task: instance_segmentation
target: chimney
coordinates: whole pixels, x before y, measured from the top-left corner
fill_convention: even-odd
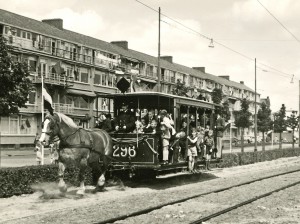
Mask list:
[[[115,45],[125,49],[128,50],[128,41],[112,41],[111,43]]]
[[[205,67],[191,67],[194,69],[202,72],[205,73]]]
[[[173,63],[173,57],[171,56],[161,56],[160,58],[167,61],[171,63]]]
[[[47,24],[57,28],[61,30],[63,30],[63,20],[58,18],[56,19],[46,19],[42,20],[42,22],[47,23]]]
[[[244,81],[240,81],[240,84],[244,85]]]
[[[230,76],[218,76],[227,80],[230,80]]]

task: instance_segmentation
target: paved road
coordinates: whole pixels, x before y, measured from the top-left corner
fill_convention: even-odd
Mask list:
[[[24,150],[14,150],[0,149],[0,167],[16,167],[25,166],[36,165],[35,154],[32,147],[32,149]],[[49,148],[45,148],[45,157],[44,164],[50,164]],[[250,152],[254,151],[254,146],[247,146],[247,144],[244,150],[246,152]],[[235,147],[233,148],[232,149],[232,153],[236,153],[241,151],[241,148],[237,148]],[[288,148],[292,147],[292,144],[283,144],[283,148]],[[225,148],[222,153],[230,153],[230,152],[229,148]],[[266,150],[271,150],[273,146],[269,145],[267,147],[266,145]],[[279,148],[279,146],[278,145],[274,145],[273,149]],[[262,146],[258,146],[258,151],[262,150]]]

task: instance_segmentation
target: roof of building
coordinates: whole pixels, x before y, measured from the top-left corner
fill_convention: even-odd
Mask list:
[[[152,64],[157,64],[157,57],[151,56],[147,54],[130,49],[125,49],[114,44],[110,43],[88,36],[65,29],[59,29],[46,23],[4,10],[0,8],[0,21],[5,24],[30,31],[40,34],[61,39],[63,40],[97,49],[111,53],[118,54]],[[223,85],[232,86],[236,88],[242,89],[254,92],[252,89],[243,84],[225,79],[211,74],[202,72],[198,70],[182,65],[176,63],[172,63],[162,59],[160,62],[162,68],[166,68],[167,69],[184,73],[199,77],[203,79],[207,79],[212,80]]]

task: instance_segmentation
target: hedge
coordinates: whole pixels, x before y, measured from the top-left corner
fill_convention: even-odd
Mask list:
[[[221,163],[216,163],[215,166],[218,167],[222,168],[235,166],[242,165],[252,164],[258,162],[268,161],[275,160],[279,158],[288,157],[299,156],[300,154],[300,148],[287,148],[283,149],[279,149],[263,151],[238,153],[234,153],[230,154],[230,153],[223,154]]]
[[[13,196],[14,195],[29,194],[34,192],[32,186],[35,184],[49,182],[58,182],[58,165],[45,165],[41,166],[30,166],[10,168],[0,168],[0,198]],[[69,185],[73,185],[78,186],[79,184],[78,178],[79,168],[71,167],[65,170],[64,178],[65,182]],[[89,168],[85,175],[85,183],[90,184],[93,182],[91,173]]]
[[[33,166],[10,168],[0,168],[0,198],[13,196],[14,195],[29,194],[34,192],[33,185],[39,183],[52,182],[58,182],[58,165],[46,165],[42,166]],[[289,148],[280,150],[279,149],[273,150],[253,152],[237,153],[227,154],[223,154],[222,162],[213,165],[221,168],[250,164],[257,162],[268,161],[284,157],[291,157],[300,155],[300,148]],[[72,167],[65,170],[64,179],[68,185],[79,186],[78,176],[79,168]],[[89,185],[93,184],[93,178],[91,173],[91,169],[87,169],[85,176],[85,183]]]

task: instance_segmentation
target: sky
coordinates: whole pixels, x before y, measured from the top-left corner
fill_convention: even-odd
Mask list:
[[[130,49],[136,50],[154,56],[158,56],[158,13],[154,11],[161,7],[161,55],[173,56],[173,62],[190,67],[205,67],[206,72],[217,76],[222,75],[230,76],[230,80],[238,82],[243,81],[246,85],[254,90],[255,86],[255,57],[257,66],[256,70],[257,92],[261,94],[261,98],[270,97],[272,113],[278,111],[283,103],[288,110],[299,110],[300,48],[300,0],[294,0],[160,0],[87,0],[83,1],[75,0],[53,0],[49,1],[29,0],[0,0],[0,8],[28,17],[38,20],[56,18],[63,18],[64,28],[109,42],[113,41],[124,40],[128,41]],[[214,48],[209,47],[211,37],[214,41]],[[273,18],[268,12],[272,12]],[[293,74],[293,83],[291,83]],[[263,4],[267,9],[263,8]]]

